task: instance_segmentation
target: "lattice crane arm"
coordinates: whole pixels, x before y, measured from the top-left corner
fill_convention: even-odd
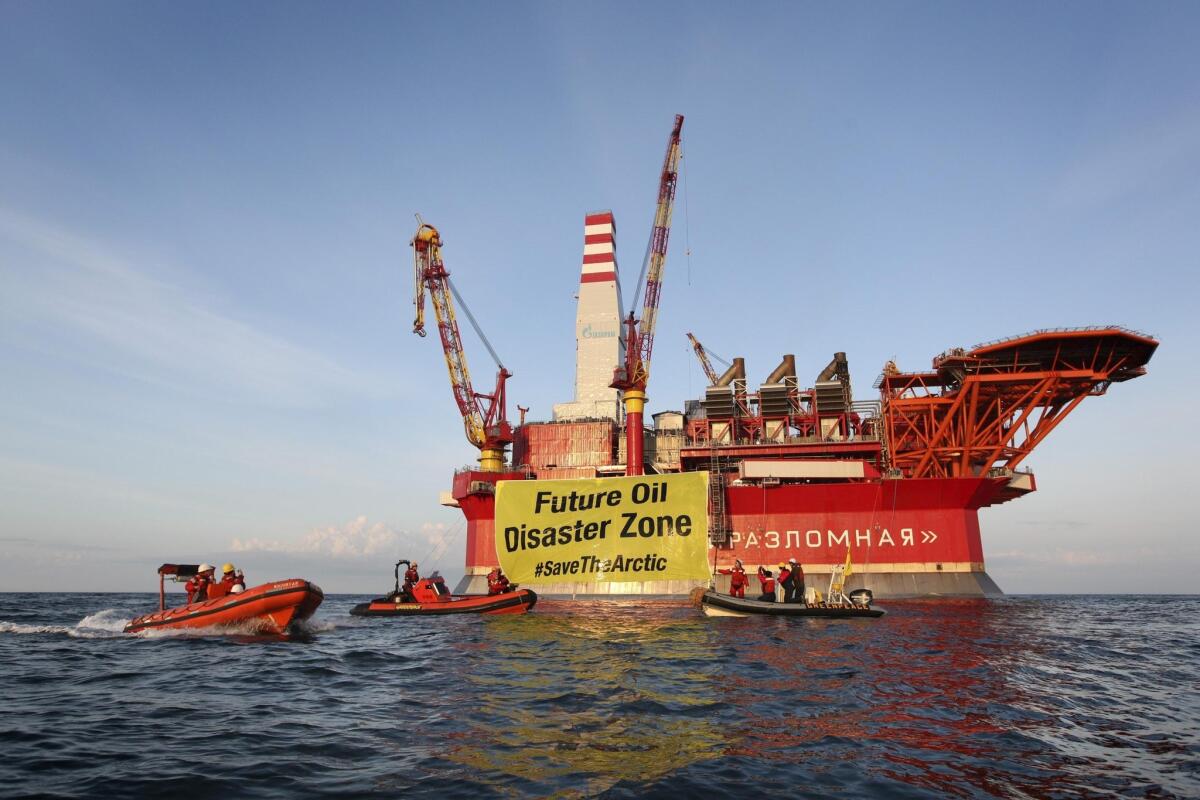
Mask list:
[[[627,380],[632,387],[644,389],[647,384],[663,278],[681,155],[681,131],[684,117],[676,114],[661,173],[654,223],[634,298],[644,283],[645,288],[642,303],[642,315],[636,331],[627,337],[633,340],[627,348]],[[632,311],[628,323],[632,323]]]
[[[503,467],[505,445],[512,442],[512,433],[505,412],[505,381],[511,374],[503,366],[451,282],[441,256],[442,241],[436,228],[423,222],[418,215],[419,227],[411,242],[414,252],[414,333],[424,337],[424,299],[427,292],[433,306],[455,402],[462,417],[467,440],[481,451],[480,464],[485,471],[497,471]],[[455,311],[455,298],[462,305],[472,325],[498,364],[497,387],[491,395],[481,394],[474,391]]]
[[[692,333],[688,332],[687,337],[691,343],[695,353],[708,379],[710,387],[717,384],[719,377],[712,365],[707,352],[701,343],[696,339]]]
[[[645,286],[641,320],[636,320],[632,310],[625,321],[625,358],[615,371],[611,387],[621,390],[626,419],[626,475],[643,475],[643,414],[658,310],[681,153],[680,140],[684,116],[676,114],[660,177],[659,189],[654,222],[634,297],[635,302]]]

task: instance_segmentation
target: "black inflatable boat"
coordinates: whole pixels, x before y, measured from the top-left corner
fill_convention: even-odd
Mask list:
[[[770,602],[734,597],[718,593],[710,589],[701,596],[701,608],[707,616],[732,616],[769,615],[791,617],[856,618],[881,618],[885,613],[884,609],[870,608],[869,599],[864,598],[864,602],[853,602],[838,605]]]

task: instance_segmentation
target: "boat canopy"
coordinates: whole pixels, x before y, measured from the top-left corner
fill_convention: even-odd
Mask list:
[[[173,575],[179,578],[189,578],[197,575],[199,564],[163,564],[158,569],[158,574],[164,576],[169,575]]]

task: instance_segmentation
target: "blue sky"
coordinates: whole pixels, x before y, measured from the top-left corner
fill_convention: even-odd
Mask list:
[[[541,419],[572,394],[574,293],[586,210],[615,210],[620,264],[636,275],[652,215],[656,178],[673,113],[684,113],[684,159],[650,388],[650,412],[680,406],[704,385],[683,332],[764,376],[787,351],[814,377],[835,350],[847,351],[859,398],[866,398],[884,360],[917,370],[942,350],[1045,327],[1116,323],[1150,333],[1164,342],[1145,377],[1088,402],[1031,457],[1040,492],[981,514],[990,572],[1007,591],[1195,591],[1199,556],[1190,491],[1194,470],[1200,191],[1200,8],[1192,4],[546,4],[5,3],[0,15],[0,590],[149,589],[158,562],[235,559],[256,576],[308,575],[332,591],[379,591],[398,552],[460,574],[462,535],[458,513],[435,503],[454,469],[475,457],[462,435],[436,339],[411,336],[411,238],[416,211],[443,231],[447,266],[511,371],[510,399]],[[466,331],[476,384],[490,386],[493,372],[485,352]]]

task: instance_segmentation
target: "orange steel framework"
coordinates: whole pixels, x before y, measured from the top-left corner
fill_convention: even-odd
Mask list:
[[[950,350],[934,359],[932,372],[901,373],[889,362],[878,382],[891,466],[910,478],[979,476],[996,467],[1015,469],[1041,441],[1087,397],[1103,395],[1110,384],[1141,376],[1159,342],[1145,335],[1118,327],[1040,331],[971,348]]]

